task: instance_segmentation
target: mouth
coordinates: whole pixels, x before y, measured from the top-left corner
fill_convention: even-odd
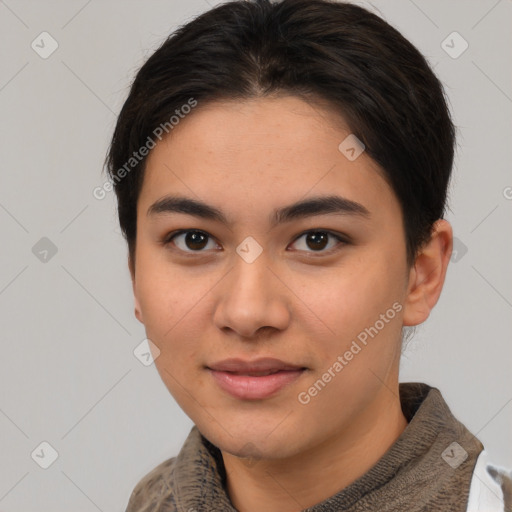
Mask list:
[[[294,371],[292,370],[269,370],[267,371],[250,371],[244,372],[226,371],[226,373],[239,376],[264,377],[262,376],[272,375],[278,373],[282,371]]]
[[[301,377],[307,368],[302,366],[291,364],[272,358],[266,358],[253,361],[244,361],[240,359],[229,359],[205,367],[212,376],[215,382],[223,391],[236,398],[243,400],[260,400],[271,397]]]

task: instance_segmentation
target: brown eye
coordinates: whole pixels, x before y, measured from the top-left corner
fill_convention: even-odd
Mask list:
[[[208,240],[208,236],[203,233],[199,232],[189,232],[185,234],[185,243],[187,247],[194,250],[198,250],[203,249],[206,245]]]
[[[328,253],[332,249],[347,242],[341,237],[331,232],[318,230],[316,231],[311,231],[304,233],[298,237],[294,243],[296,250],[302,250],[306,252],[317,252]],[[334,239],[338,242],[330,245],[327,250],[323,250],[329,245],[329,238]],[[300,242],[303,238],[304,242]]]
[[[205,249],[210,241],[213,243],[213,249],[216,245],[208,234],[201,231],[193,230],[185,231],[178,232],[167,238],[165,243],[166,245],[172,243],[181,250],[185,252],[204,252],[203,249]]]
[[[311,249],[315,250],[319,250],[324,249],[328,242],[328,234],[321,232],[314,232],[306,234],[306,243]]]

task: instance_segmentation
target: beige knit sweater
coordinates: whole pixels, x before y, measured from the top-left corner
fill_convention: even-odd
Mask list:
[[[371,469],[350,485],[317,505],[308,508],[306,512],[367,512],[371,511],[388,512],[430,512],[434,511],[451,512],[467,512],[470,485],[477,458],[484,448],[481,442],[473,435],[452,415],[439,390],[422,383],[400,383],[400,396],[403,412],[409,423],[398,439]],[[138,483],[130,497],[126,512],[236,512],[226,491],[226,476],[220,451],[201,435],[194,425],[177,457],[166,460],[150,472]],[[503,505],[503,510],[509,511],[510,503]]]

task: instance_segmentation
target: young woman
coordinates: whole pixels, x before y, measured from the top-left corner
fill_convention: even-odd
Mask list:
[[[127,512],[192,511],[290,512],[295,511],[512,511],[512,481],[505,470],[490,465],[481,442],[452,415],[439,390],[422,383],[398,383],[403,328],[425,322],[441,293],[452,248],[452,229],[443,217],[454,152],[455,133],[441,84],[419,51],[383,19],[356,5],[325,0],[234,1],[205,12],[173,33],[139,70],[117,122],[108,157],[108,168],[117,194],[120,224],[127,241],[137,317],[144,325],[163,382],[195,425],[179,454],[161,464],[139,482],[129,501]]]

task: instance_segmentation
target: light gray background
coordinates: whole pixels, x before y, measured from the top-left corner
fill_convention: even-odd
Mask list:
[[[5,512],[58,511],[123,511],[135,483],[157,464],[178,452],[192,425],[165,388],[153,366],[144,366],[132,352],[145,337],[143,328],[134,317],[132,292],[126,262],[126,249],[117,223],[113,193],[100,202],[91,191],[104,182],[101,168],[114,123],[136,70],[173,29],[218,2],[200,0],[146,1],[54,1],[0,0],[0,142],[1,146],[0,225],[3,234],[0,255],[0,296],[2,355],[0,362],[0,510]],[[375,0],[372,4],[360,2],[392,23],[426,55],[447,88],[460,138],[452,186],[450,219],[458,241],[458,256],[450,266],[443,294],[430,319],[418,329],[403,357],[401,381],[423,381],[440,388],[454,414],[480,438],[497,463],[512,468],[512,388],[511,384],[512,252],[510,223],[512,211],[511,136],[512,1]],[[43,440],[49,442],[60,455],[48,469],[42,469],[30,456]],[[43,30],[49,32],[60,46],[51,56],[43,60],[30,46]],[[469,48],[455,60],[440,45],[455,30],[469,43]],[[43,263],[31,251],[42,236],[50,239],[59,251]]]

